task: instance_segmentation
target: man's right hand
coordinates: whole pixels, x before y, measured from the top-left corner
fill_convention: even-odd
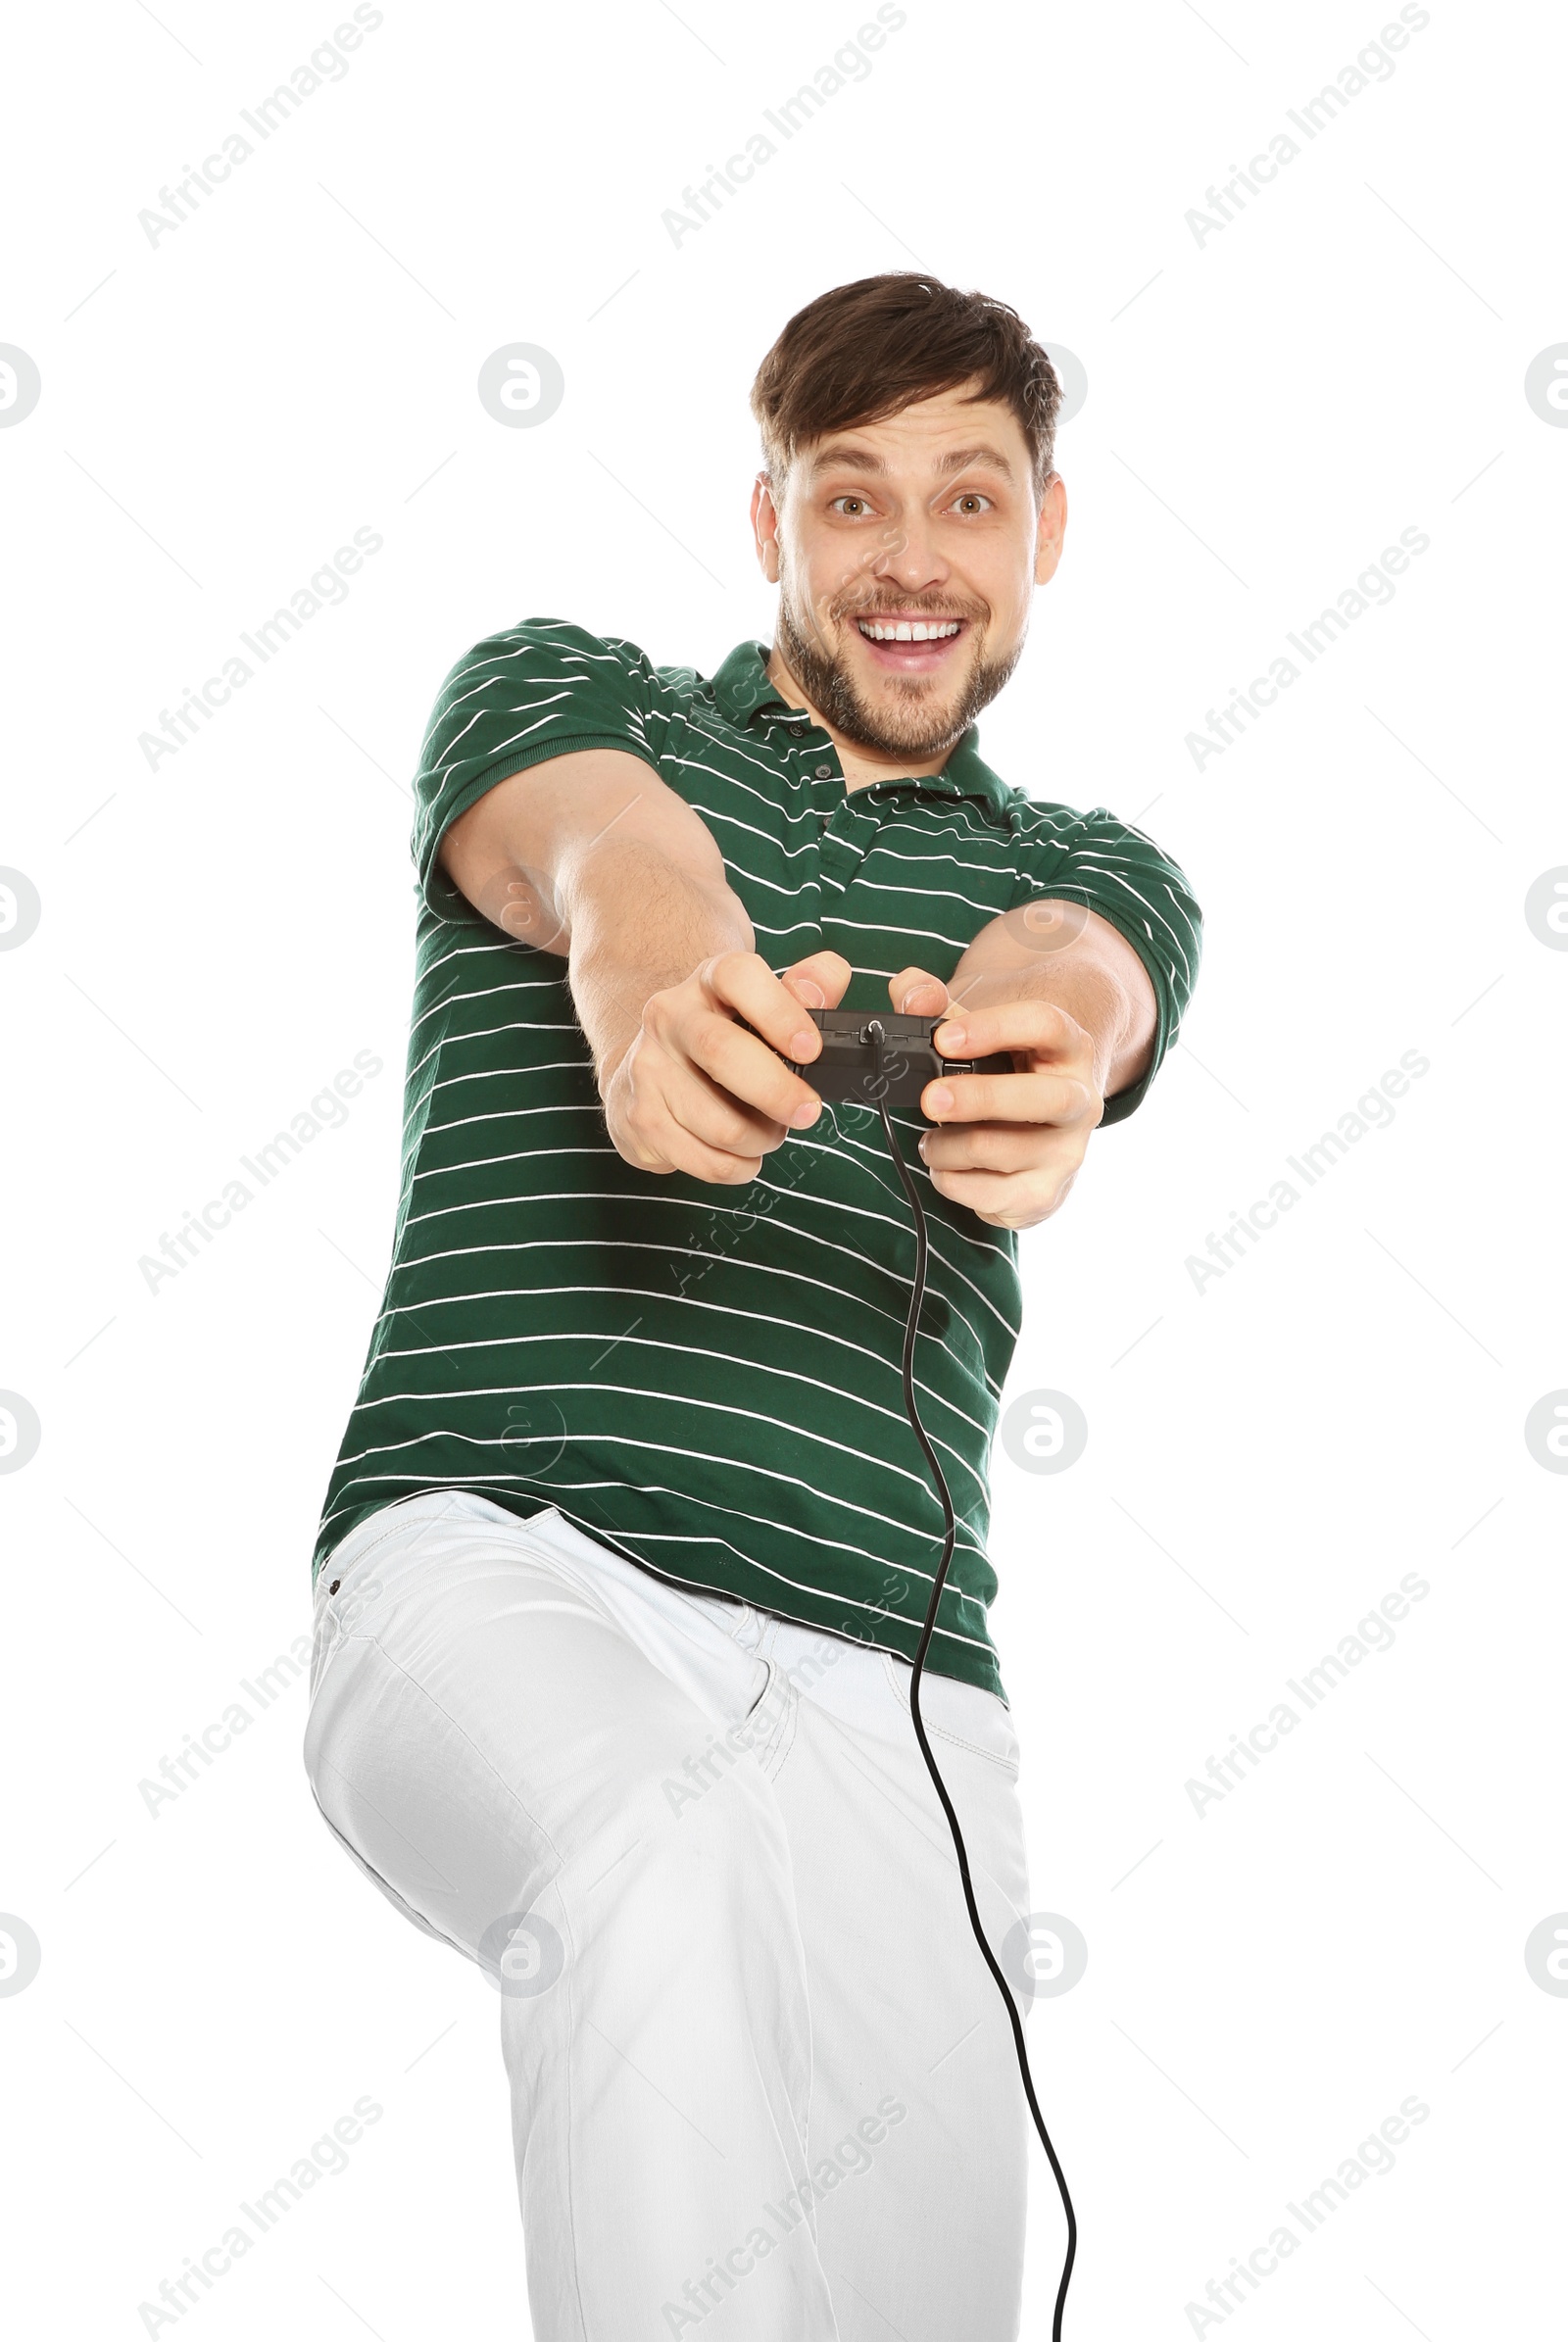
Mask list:
[[[851,966],[838,952],[822,950],[776,976],[757,952],[731,949],[710,957],[684,982],[655,993],[646,1002],[639,1028],[623,1050],[600,1062],[599,1081],[610,1135],[620,1155],[637,1168],[657,1174],[681,1172],[712,1184],[742,1185],[756,1177],[765,1156],[793,1130],[808,1128],[821,1112],[821,1098],[783,1063],[778,1050],[802,1062],[815,1057],[821,1038],[801,1007],[837,1007],[850,982]]]
[[[645,760],[619,750],[568,752],[497,782],[449,826],[440,849],[443,870],[474,908],[516,942],[567,960],[573,1004],[591,1051],[612,1141],[627,1162],[653,1173],[682,1172],[713,1184],[741,1185],[756,1177],[767,1152],[817,1118],[822,1102],[774,1051],[805,1061],[817,1055],[821,1039],[801,1009],[839,1005],[852,975],[848,961],[829,950],[810,954],[777,977],[755,950],[752,921],[730,885],[719,845],[702,816]]]

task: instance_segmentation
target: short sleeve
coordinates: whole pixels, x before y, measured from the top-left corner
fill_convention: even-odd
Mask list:
[[[1140,1104],[1176,1037],[1197,977],[1201,948],[1201,912],[1183,870],[1152,839],[1100,805],[1085,813],[1023,800],[1019,879],[1011,908],[1037,895],[1081,903],[1107,920],[1137,951],[1150,974],[1156,1003],[1156,1028],[1152,1065],[1140,1081],[1106,1099],[1102,1127],[1126,1118]]]
[[[520,769],[567,753],[602,748],[627,752],[656,766],[662,732],[657,676],[642,651],[627,642],[598,638],[564,620],[533,617],[476,644],[445,678],[426,731],[415,787],[416,808],[412,845],[419,885],[428,905],[442,917],[460,915],[467,906],[436,861],[446,828],[493,786]]]

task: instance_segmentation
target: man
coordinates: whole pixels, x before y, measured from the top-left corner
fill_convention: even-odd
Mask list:
[[[987,1937],[998,1948],[1029,1911],[1012,1732],[988,1626],[986,1457],[1018,1320],[1017,1234],[1059,1208],[1097,1128],[1134,1110],[1174,1035],[1197,970],[1198,911],[1181,871],[1137,830],[1016,792],[980,761],[974,722],[1021,655],[1032,588],[1056,570],[1066,497],[1052,462],[1056,377],[1011,309],[906,272],[838,287],[790,320],[753,389],[765,459],[751,507],[759,561],[780,591],[775,644],[742,643],[710,678],[557,619],[531,619],[480,643],[448,676],[425,742],[414,842],[422,890],[402,1192],[390,1281],[320,1528],[308,1766],[320,1808],[357,1862],[416,1924],[478,1961],[498,1988],[538,2342],[614,2342],[703,2329],[751,2342],[999,2342],[1017,2333],[1029,2131],[1007,2021],[967,1924],[952,1845],[910,1728],[908,1679],[942,1543],[942,1513],[904,1409],[899,1362],[915,1254],[909,1214],[874,1112],[824,1103],[785,1060],[814,1057],[813,1004],[947,1013],[936,1046],[950,1058],[1007,1054],[1014,1070],[936,1080],[899,1123],[926,1196],[932,1258],[914,1369],[921,1414],[955,1494],[958,1539],[922,1687],[928,1730],[962,1823]]]

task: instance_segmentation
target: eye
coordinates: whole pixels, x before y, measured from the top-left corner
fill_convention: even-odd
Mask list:
[[[838,512],[846,508],[855,508],[855,510],[843,512],[845,517],[859,517],[869,509],[865,500],[854,494],[844,494],[831,500],[829,509]]]
[[[975,512],[992,508],[992,500],[978,491],[968,491],[961,494],[956,501],[956,510]]]

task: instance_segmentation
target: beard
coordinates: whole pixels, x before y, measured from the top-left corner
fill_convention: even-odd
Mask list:
[[[985,658],[985,614],[948,608],[932,610],[931,616],[964,616],[981,644],[958,687],[921,677],[892,678],[893,695],[869,705],[847,663],[829,653],[814,628],[809,641],[796,622],[791,586],[784,578],[777,617],[779,642],[791,669],[808,699],[833,730],[859,747],[922,762],[952,748],[1003,689],[1022,656],[1022,639],[1004,659]],[[877,616],[876,608],[859,605],[853,610],[831,610],[830,619]],[[910,614],[911,605],[906,597],[898,605],[903,614]]]

